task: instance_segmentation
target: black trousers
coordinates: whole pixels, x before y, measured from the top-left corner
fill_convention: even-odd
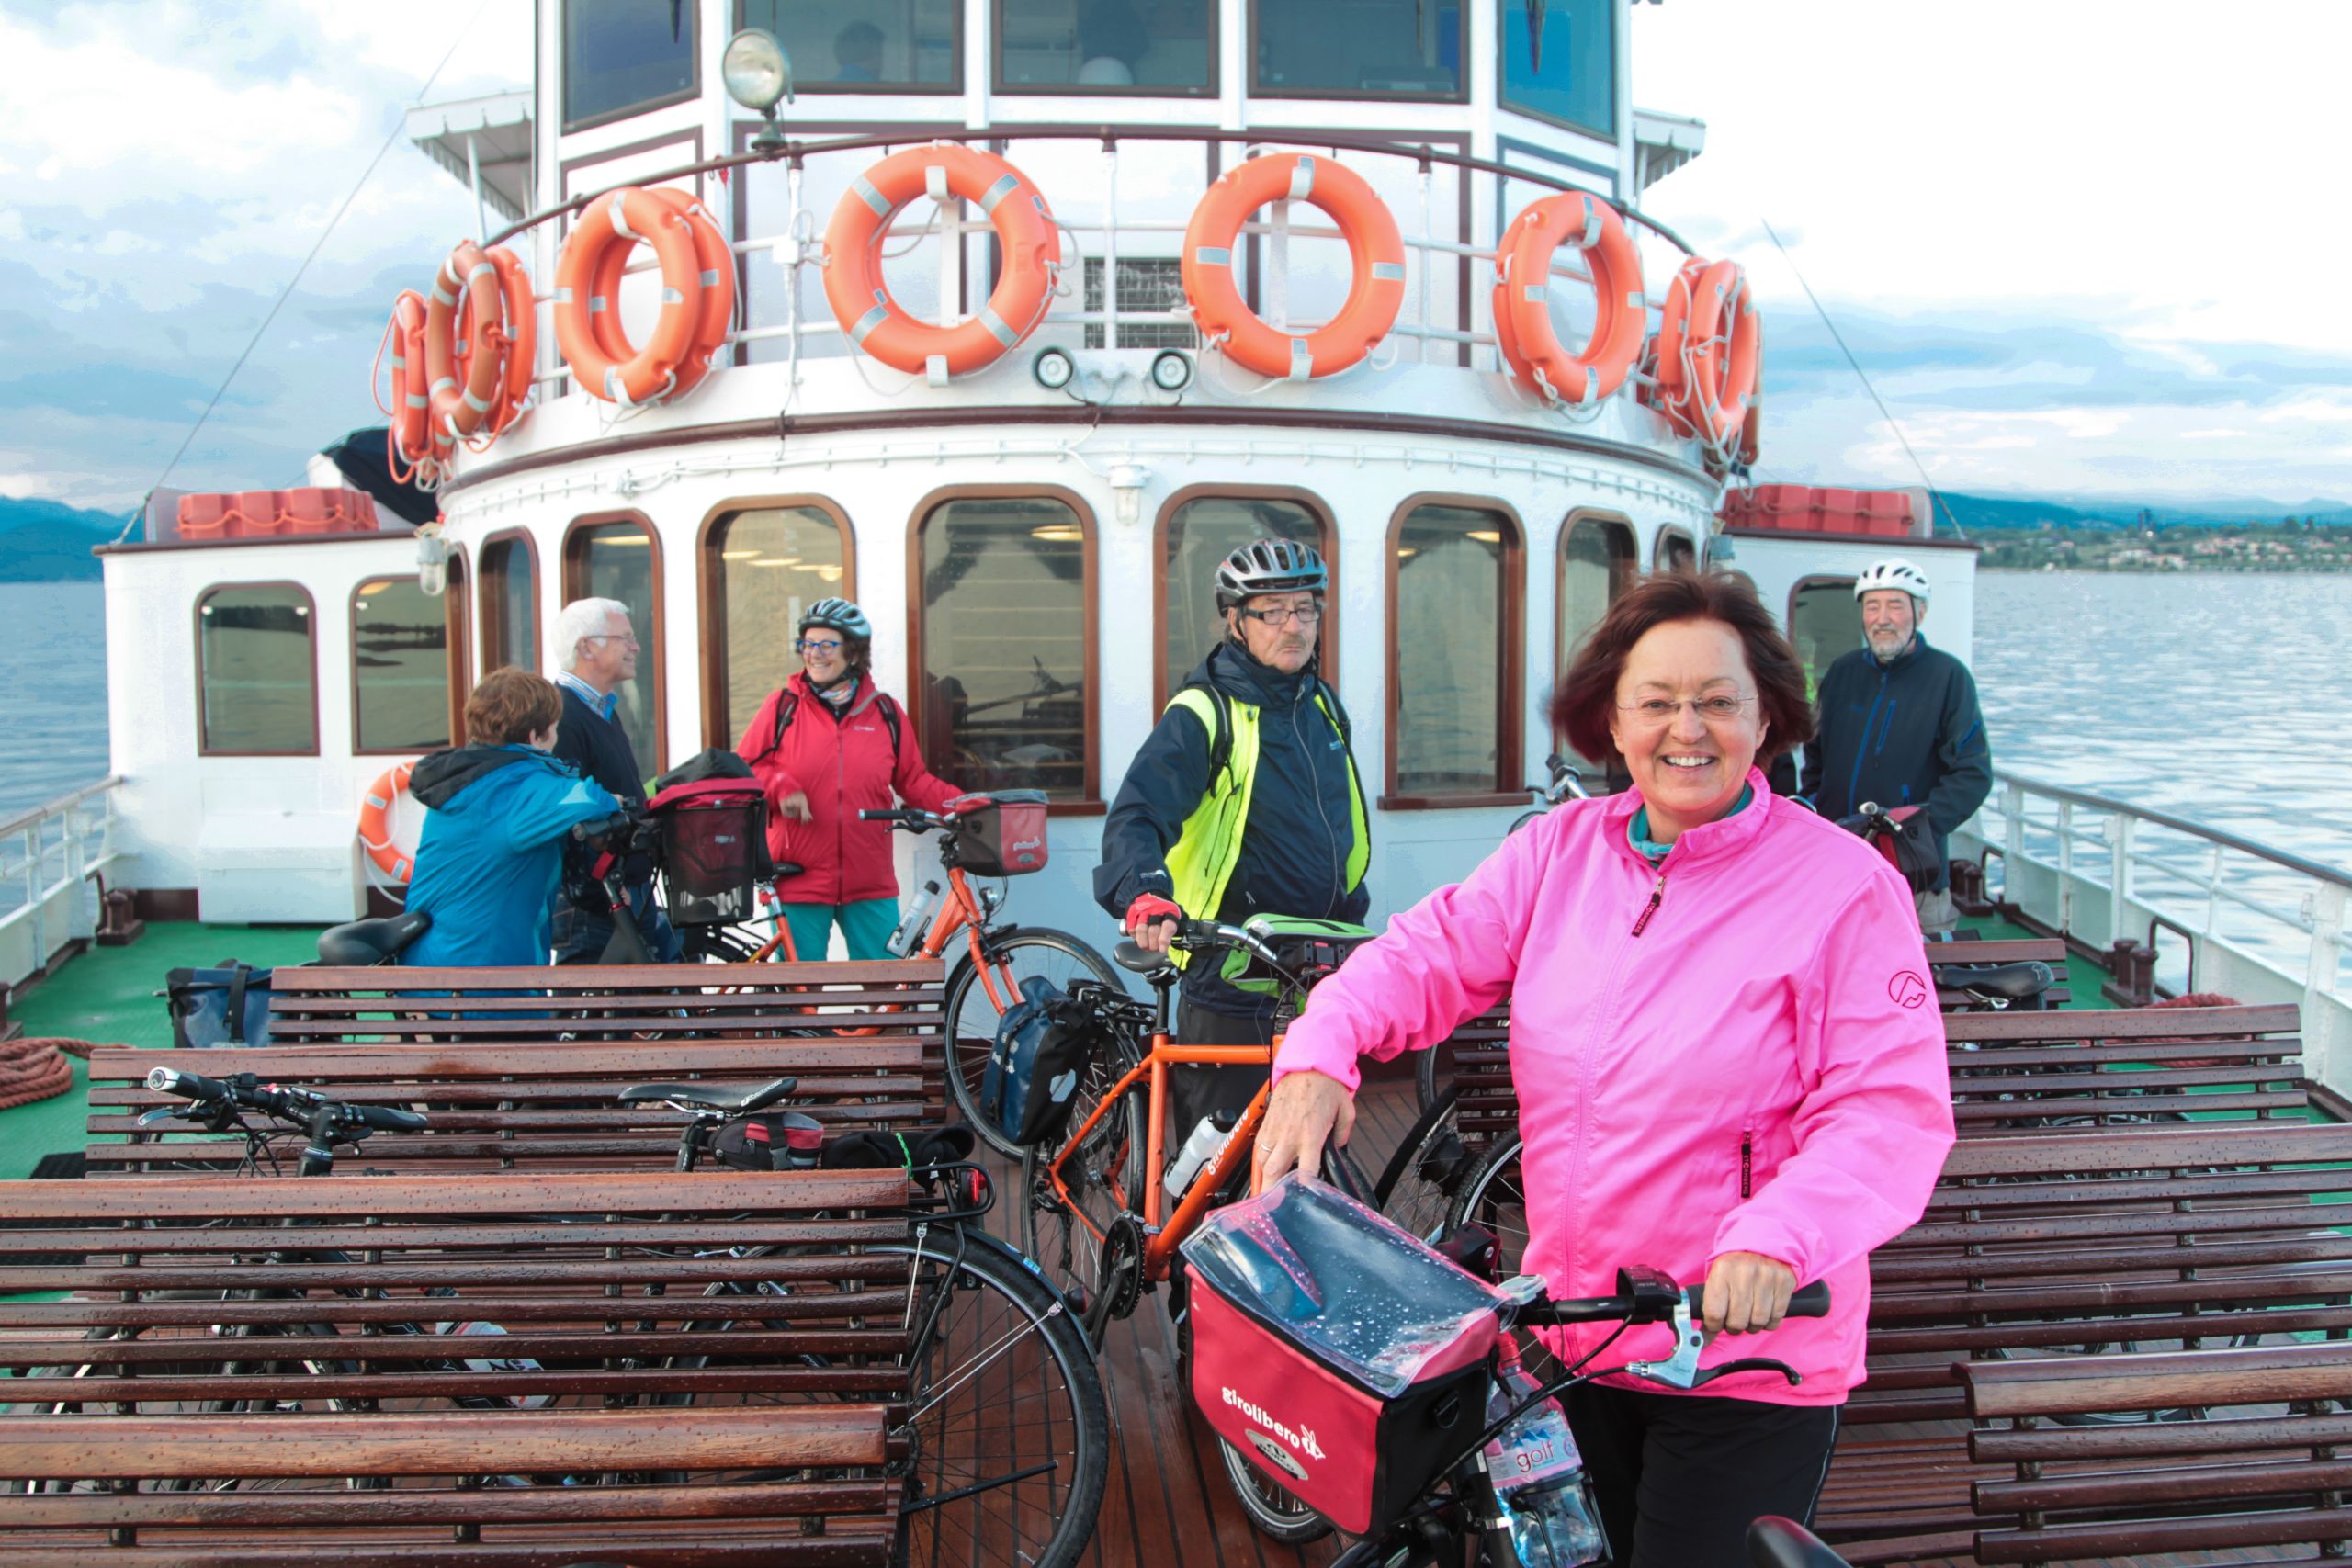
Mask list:
[[[1165,1134],[1170,1152],[1181,1146],[1203,1117],[1221,1110],[1238,1115],[1270,1077],[1270,1066],[1187,1066],[1170,1069],[1169,1089],[1170,1124]],[[1272,1021],[1204,1010],[1180,998],[1173,1040],[1180,1044],[1269,1044],[1272,1039]]]
[[[1657,1393],[1587,1384],[1568,1391],[1565,1405],[1611,1541],[1616,1568],[1747,1568],[1746,1532],[1753,1519],[1769,1513],[1809,1524],[1826,1476],[1839,1416],[1838,1407],[1791,1406],[1733,1398]]]

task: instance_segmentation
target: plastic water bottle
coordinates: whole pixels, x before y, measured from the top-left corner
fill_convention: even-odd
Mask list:
[[[1170,1202],[1180,1201],[1197,1175],[1223,1146],[1238,1120],[1233,1113],[1221,1111],[1201,1118],[1170,1166],[1165,1185]]]
[[[935,878],[925,882],[918,896],[886,944],[886,951],[895,957],[904,957],[919,949],[943,896],[941,884]]]
[[[1610,1549],[1564,1413],[1556,1399],[1547,1399],[1525,1411],[1486,1447],[1487,1465],[1509,1526],[1516,1556],[1522,1568],[1576,1568],[1607,1560]],[[1489,1425],[1535,1392],[1537,1384],[1521,1370],[1515,1347],[1507,1339],[1488,1409]]]

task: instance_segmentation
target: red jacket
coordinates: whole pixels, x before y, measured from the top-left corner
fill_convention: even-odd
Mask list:
[[[898,801],[935,812],[965,792],[927,772],[910,720],[900,709],[899,753],[894,762],[891,732],[879,705],[888,700],[864,673],[847,707],[837,716],[799,673],[761,705],[736,748],[763,785],[770,806],[769,847],[777,861],[799,863],[802,874],[780,880],[777,892],[786,903],[838,905],[898,896],[889,825],[857,820],[858,810],[891,808]],[[805,822],[786,819],[780,803],[796,791],[806,795],[812,818]],[[772,750],[776,707],[788,692],[797,700],[791,717]]]

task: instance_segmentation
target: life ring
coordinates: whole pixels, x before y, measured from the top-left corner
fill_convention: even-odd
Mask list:
[[[1742,270],[1735,262],[1691,259],[1683,263],[1667,294],[1657,342],[1659,403],[1677,432],[1721,446],[1734,440],[1745,424],[1749,402],[1757,391],[1760,369],[1761,325]]]
[[[413,860],[394,842],[390,823],[391,808],[396,799],[408,786],[413,764],[403,762],[387,770],[368,787],[359,811],[357,834],[372,863],[391,880],[403,885],[410,880]]]
[[[468,439],[492,420],[504,400],[504,297],[497,267],[478,246],[469,240],[456,246],[436,275],[428,301],[424,341],[431,433],[437,448]],[[460,367],[467,377],[461,387],[457,378]],[[466,346],[461,356],[458,340],[462,336]]]
[[[427,313],[424,299],[412,289],[398,294],[387,330],[391,350],[391,404],[388,434],[388,460],[394,479],[406,482],[403,465],[413,469],[431,460],[430,415],[424,334]]]
[[[487,428],[487,437],[493,438],[514,423],[533,389],[537,366],[537,306],[530,279],[515,253],[503,246],[487,253],[498,274],[503,303],[504,373],[498,407]]]
[[[1521,384],[1553,400],[1589,406],[1616,393],[1640,354],[1648,321],[1638,253],[1622,217],[1609,204],[1586,193],[1563,193],[1533,201],[1514,219],[1497,252],[1492,311],[1501,353]],[[1591,336],[1580,353],[1570,355],[1553,325],[1548,304],[1552,256],[1564,243],[1578,249],[1589,268],[1598,311]]]
[[[695,249],[699,290],[687,355],[677,367],[677,384],[667,396],[673,399],[692,389],[706,376],[715,355],[732,328],[735,305],[735,273],[729,240],[714,216],[688,192],[670,187],[657,187],[643,193],[666,205],[686,222]],[[615,245],[606,251],[592,279],[594,297],[616,301],[632,248]],[[634,353],[622,331],[616,308],[592,311],[592,328],[600,349],[615,361],[626,360]]]
[[[1037,187],[1017,167],[993,153],[958,144],[940,143],[904,150],[885,158],[852,182],[828,223],[823,279],[829,305],[853,344],[881,362],[910,375],[923,374],[935,382],[984,369],[1020,344],[1046,314],[1061,259],[1060,231]],[[882,245],[898,211],[923,194],[942,203],[950,196],[978,204],[992,224],[1001,254],[1000,276],[988,301],[974,317],[952,328],[921,323],[897,304],[883,276]]]
[[[662,401],[679,390],[681,371],[693,352],[701,303],[703,270],[692,224],[667,201],[639,187],[621,187],[592,201],[568,237],[559,260],[554,315],[560,349],[580,389],[626,407]],[[659,261],[662,288],[659,318],[644,347],[631,344],[618,323],[617,281],[632,247],[641,242],[651,246]],[[609,292],[597,287],[605,278],[616,284]],[[616,318],[600,329],[598,314]]]
[[[1215,182],[1194,210],[1184,236],[1180,266],[1183,289],[1205,344],[1219,344],[1227,359],[1269,378],[1304,380],[1335,374],[1361,363],[1394,326],[1404,298],[1404,246],[1394,218],[1365,179],[1332,160],[1302,152],[1261,155],[1228,171]],[[1255,314],[1244,300],[1234,276],[1231,255],[1243,226],[1260,207],[1282,199],[1307,201],[1333,219],[1350,247],[1353,274],[1347,299],[1328,324],[1306,335],[1279,332]]]

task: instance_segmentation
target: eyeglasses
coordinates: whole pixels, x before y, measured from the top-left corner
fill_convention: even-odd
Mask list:
[[[828,657],[839,651],[844,646],[841,640],[811,640],[804,639],[794,644],[796,650],[805,655],[822,657]]]
[[[1651,698],[1630,704],[1615,704],[1618,709],[1638,724],[1650,727],[1662,727],[1673,722],[1683,706],[1690,705],[1703,722],[1716,724],[1734,720],[1746,706],[1757,699],[1749,696],[1717,695],[1700,699],[1676,700]]]
[[[589,640],[602,641],[610,640],[620,640],[631,647],[640,646],[632,632],[620,634],[591,634],[580,639],[584,641]]]
[[[1309,605],[1305,607],[1263,609],[1239,608],[1237,613],[1243,617],[1257,620],[1271,626],[1278,627],[1294,622],[1302,626],[1313,626],[1318,624],[1322,614],[1321,606]]]

